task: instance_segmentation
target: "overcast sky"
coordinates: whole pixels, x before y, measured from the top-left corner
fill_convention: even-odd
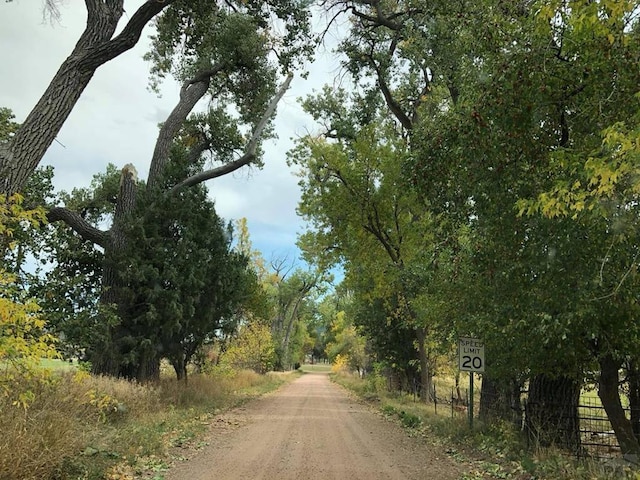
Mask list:
[[[133,49],[100,67],[42,162],[55,167],[54,185],[58,189],[70,190],[75,187],[88,187],[93,175],[104,171],[108,162],[120,167],[130,163],[135,166],[141,178],[145,178],[156,138],[158,122],[164,121],[178,99],[179,85],[167,81],[162,90],[162,98],[148,91],[148,64],[142,60],[151,30],[147,28],[140,43]],[[246,217],[254,247],[260,250],[267,260],[288,257],[292,262],[300,254],[295,246],[296,235],[302,232],[303,226],[295,211],[300,195],[296,178],[286,164],[286,153],[293,145],[292,139],[316,129],[311,119],[304,114],[296,100],[332,81],[339,74],[339,61],[329,52],[318,54],[316,62],[309,66],[309,79],[295,78],[290,89],[279,105],[275,125],[279,138],[265,144],[264,169],[242,169],[233,174],[207,183],[219,215],[228,220]],[[84,27],[86,12],[82,0],[65,0],[61,7],[61,21],[52,23],[43,18],[42,0],[14,0],[10,3],[0,0],[0,106],[12,108],[18,122],[22,121],[41,95],[63,60],[68,56]],[[143,0],[125,1],[125,10],[131,15]]]

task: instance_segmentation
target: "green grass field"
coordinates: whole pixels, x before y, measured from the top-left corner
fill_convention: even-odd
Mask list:
[[[54,371],[65,371],[74,370],[78,368],[78,363],[76,362],[71,363],[67,361],[56,359],[41,359],[41,365],[42,367],[50,369]]]
[[[331,365],[329,364],[305,364],[300,367],[300,369],[304,372],[330,372],[331,370]]]

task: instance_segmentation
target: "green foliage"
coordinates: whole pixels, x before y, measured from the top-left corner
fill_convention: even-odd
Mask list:
[[[313,315],[313,300],[322,293],[327,277],[316,272],[297,269],[290,272],[286,261],[271,263],[275,271],[266,274],[263,279],[262,284],[272,308],[268,319],[276,346],[276,357],[275,370],[288,369],[296,363],[303,363],[306,355],[311,349],[311,341],[308,337],[308,327]]]
[[[256,323],[241,326],[237,335],[230,343],[221,360],[223,364],[229,365],[236,369],[251,369],[258,373],[265,373],[273,369],[275,362],[275,345],[269,327]]]
[[[336,315],[331,325],[331,332],[334,340],[326,345],[326,353],[329,361],[333,363],[338,356],[344,359],[351,370],[364,373],[370,362],[368,356],[365,351],[366,340],[363,336],[359,335],[355,326],[346,321],[346,316],[344,311],[339,311]]]
[[[151,62],[152,87],[157,89],[159,81],[169,73],[182,82],[188,82],[207,71],[218,70],[222,73],[211,77],[212,111],[219,117],[229,117],[229,105],[234,104],[240,120],[246,124],[254,125],[263,113],[275,90],[278,66],[287,73],[311,55],[312,51],[308,6],[297,1],[279,0],[244,2],[240,1],[222,4],[204,1],[176,1],[166,8],[156,21],[156,32],[152,37],[152,48],[145,58]],[[215,135],[219,129],[238,138],[238,132],[232,127],[239,121],[225,122],[208,116],[208,124],[215,125],[210,131],[206,131],[207,136],[214,144],[231,137],[225,135]],[[275,57],[270,54],[273,50],[277,53]]]
[[[324,137],[305,136],[290,154],[290,163],[300,167],[302,195],[299,210],[313,228],[301,236],[299,243],[307,260],[327,269],[339,264],[345,272],[345,286],[355,293],[353,320],[370,341],[378,358],[399,366],[409,377],[415,374],[417,361],[427,380],[440,348],[438,340],[451,336],[450,323],[458,305],[450,301],[453,282],[463,264],[463,251],[461,242],[465,240],[465,229],[457,223],[458,219],[449,219],[435,207],[435,214],[431,209],[433,204],[415,193],[402,168],[413,155],[411,144],[394,123],[366,103],[370,94],[348,96],[339,90],[333,94],[326,88],[323,93],[306,101],[305,108],[327,129]],[[366,119],[367,124],[360,125],[361,119]]]
[[[256,278],[248,268],[246,257],[231,248],[231,231],[216,214],[213,202],[207,199],[207,190],[200,185],[168,196],[147,191],[148,197],[140,202],[141,211],[130,226],[129,245],[125,261],[130,265],[127,282],[132,300],[131,323],[129,330],[134,338],[138,336],[141,347],[144,338],[161,347],[164,355],[169,358],[180,378],[186,373],[186,366],[203,345],[212,341],[220,331],[229,332],[234,330],[239,307],[254,289]],[[176,150],[171,167],[167,172],[169,185],[177,178],[183,178],[185,169],[194,167],[185,163]]]
[[[5,107],[0,107],[0,145],[4,143],[8,142],[18,129],[19,124],[13,121],[15,116],[11,110]]]
[[[571,124],[573,140],[562,149],[551,153],[552,183],[534,199],[521,199],[521,214],[538,212],[551,217],[562,215],[575,218],[589,214],[610,216],[615,213],[615,205],[631,202],[637,197],[638,187],[637,161],[639,150],[639,73],[635,66],[639,53],[637,10],[640,5],[637,1],[607,2],[590,3],[572,2],[567,6],[554,1],[544,3],[536,20],[537,33],[544,36],[557,35],[561,41],[559,57],[565,61],[561,68],[567,73],[556,79],[550,78],[550,71],[540,79],[553,89],[553,82],[578,86],[571,100],[571,107],[577,114]]]
[[[345,270],[345,285],[354,293],[355,321],[371,341],[373,352],[390,366],[416,363],[400,346],[420,342],[402,333],[412,330],[427,333],[424,344],[432,358],[449,358],[456,335],[482,336],[491,355],[485,376],[519,384],[539,373],[570,376],[580,382],[605,355],[637,359],[637,221],[638,87],[639,83],[638,1],[566,2],[544,0],[530,4],[488,0],[481,2],[379,3],[346,2],[355,19],[339,50],[345,55],[345,66],[356,82],[353,95],[328,89],[303,105],[319,123],[322,137],[304,137],[289,158],[301,168],[302,200],[300,210],[314,229],[299,240],[307,259],[325,268],[340,264]]]
[[[147,56],[153,63],[152,73],[161,76],[171,72],[183,78],[211,65],[222,62],[243,68],[248,72],[253,69],[257,74],[263,66],[264,51],[271,47],[276,49],[283,67],[287,70],[298,61],[311,53],[311,47],[308,43],[310,29],[309,24],[310,13],[307,4],[288,0],[271,0],[267,1],[234,2],[220,6],[207,1],[177,1],[167,8],[156,22],[157,32],[152,38],[153,50]],[[269,30],[270,23],[280,20],[286,28],[281,35]]]
[[[80,357],[85,359],[83,352],[90,351],[94,345],[105,342],[110,328],[118,322],[110,305],[100,305],[104,252],[63,223],[49,224],[40,248],[46,255],[43,261],[49,267],[40,275],[41,279],[32,288],[40,300],[44,315],[54,332],[61,338],[60,350],[67,357]],[[90,188],[74,188],[71,193],[63,192],[58,194],[59,200],[72,210],[78,212],[90,225],[97,226],[111,223],[114,206],[113,201],[117,196],[120,172],[110,163],[104,173],[94,175]]]
[[[55,338],[46,331],[45,323],[39,315],[39,306],[33,298],[25,297],[24,292],[15,285],[16,276],[0,267],[0,396],[11,399],[15,405],[19,405],[25,408],[34,400],[35,394],[29,386],[22,388],[27,383],[45,379],[48,373],[40,368],[40,358],[56,358],[58,354],[55,348]],[[17,224],[37,224],[45,220],[42,209],[28,209],[23,206],[23,198],[17,194],[9,198],[0,198],[0,253],[4,255],[17,247],[13,235]]]

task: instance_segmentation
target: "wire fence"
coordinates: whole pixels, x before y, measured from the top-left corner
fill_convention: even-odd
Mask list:
[[[567,418],[556,418],[551,430],[555,429],[556,438],[572,438],[572,449],[578,457],[603,458],[619,457],[621,453],[619,444],[610,422],[599,398],[584,394],[580,399],[579,404],[569,409],[567,416],[572,416],[571,420]],[[446,393],[436,392],[434,406],[436,413],[449,413],[453,417],[465,416],[469,417],[469,389],[461,390],[452,388]],[[527,438],[535,438],[536,434],[528,425],[532,422],[527,422],[527,410],[532,411],[536,409],[530,403],[527,407],[526,392],[522,392],[520,399],[505,407],[517,428],[527,434]],[[480,389],[474,389],[474,416],[478,418],[481,399]],[[630,411],[627,407],[624,412],[630,419]],[[554,408],[555,406],[547,404],[543,408]],[[548,430],[550,425],[540,425]],[[573,430],[562,432],[564,428]],[[577,421],[577,431],[575,427],[575,421]]]

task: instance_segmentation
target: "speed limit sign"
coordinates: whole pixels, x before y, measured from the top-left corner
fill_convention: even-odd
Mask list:
[[[476,372],[484,372],[485,362],[484,345],[483,341],[475,338],[461,337],[459,340],[459,367],[461,371]]]

